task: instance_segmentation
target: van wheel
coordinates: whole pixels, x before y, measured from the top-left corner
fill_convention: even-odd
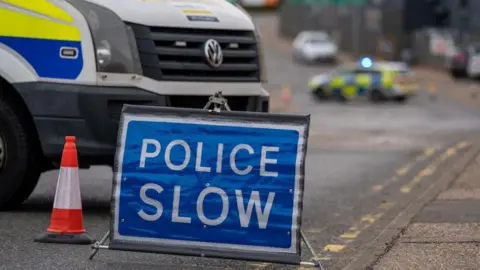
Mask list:
[[[407,97],[405,96],[397,96],[399,97],[395,97],[394,100],[396,103],[405,103],[407,101]]]
[[[385,97],[381,91],[374,89],[376,90],[372,90],[372,92],[370,94],[370,101],[372,101],[374,103],[379,103],[385,101]]]
[[[23,203],[29,196],[37,184],[40,175],[39,164],[41,162],[35,160],[35,157],[31,150],[32,149],[27,130],[22,123],[21,118],[14,110],[14,104],[10,105],[6,100],[0,98],[0,210],[7,210],[15,207]]]
[[[321,101],[329,99],[328,98],[328,97],[325,93],[324,89],[320,87],[319,87],[315,89],[314,88],[313,93],[314,95],[317,100],[321,100]]]

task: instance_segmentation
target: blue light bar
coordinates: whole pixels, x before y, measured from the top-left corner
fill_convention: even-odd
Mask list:
[[[373,63],[372,59],[368,57],[362,57],[360,61],[360,65],[364,68],[368,68],[372,67]]]

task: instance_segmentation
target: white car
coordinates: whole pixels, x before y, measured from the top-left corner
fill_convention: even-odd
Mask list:
[[[301,31],[296,37],[293,42],[293,59],[299,62],[303,62],[312,63],[320,61],[325,62],[336,62],[336,58],[338,50],[338,48],[336,44],[326,32],[322,31]]]

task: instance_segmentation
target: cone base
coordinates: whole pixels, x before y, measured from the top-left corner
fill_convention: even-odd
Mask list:
[[[62,234],[45,232],[41,234],[35,238],[35,242],[46,243],[70,244],[83,245],[87,245],[95,243],[95,239],[91,238],[88,234],[84,233],[80,234]]]

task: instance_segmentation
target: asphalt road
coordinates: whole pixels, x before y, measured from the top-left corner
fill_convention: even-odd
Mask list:
[[[324,66],[307,67],[293,64],[289,52],[275,46],[275,41],[264,42],[271,89],[287,83],[292,91],[292,110],[311,114],[311,126],[306,169],[306,185],[303,218],[303,228],[326,269],[339,269],[383,228],[376,226],[376,221],[394,216],[434,179],[417,180],[429,175],[424,168],[439,157],[450,146],[463,141],[480,126],[480,114],[475,111],[469,111],[456,104],[441,100],[433,101],[423,94],[405,104],[386,104],[374,106],[366,102],[355,102],[351,104],[329,103],[318,103],[311,99],[306,87],[308,78],[332,67]],[[0,213],[0,269],[171,269],[280,269],[287,266],[268,264],[112,251],[101,251],[93,261],[88,261],[89,246],[80,246],[34,243],[33,239],[48,226],[57,178],[57,171],[44,173],[35,192],[20,211]],[[108,230],[112,174],[110,168],[96,167],[81,171],[81,189],[83,200],[85,226],[90,235],[98,239]],[[460,143],[455,151],[447,152],[444,159],[459,156],[467,143]],[[256,18],[262,23],[272,19],[271,17]],[[310,259],[307,249],[303,248],[306,260]]]

